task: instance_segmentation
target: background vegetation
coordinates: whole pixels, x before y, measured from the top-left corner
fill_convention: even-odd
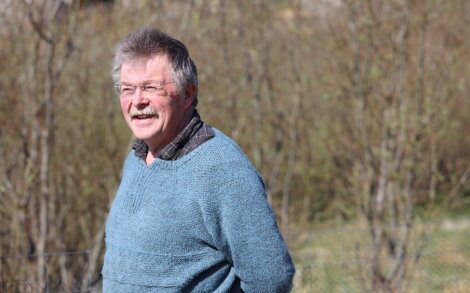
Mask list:
[[[465,0],[364,0],[230,1],[214,0],[168,1],[2,0],[0,6],[0,224],[1,285],[11,288],[27,282],[32,291],[55,287],[63,290],[99,288],[99,273],[103,252],[103,225],[119,179],[122,163],[132,138],[122,118],[109,73],[114,46],[126,34],[144,25],[156,26],[186,43],[200,71],[199,110],[204,120],[227,133],[239,143],[260,170],[266,182],[269,199],[278,215],[280,225],[296,254],[314,248],[316,244],[303,241],[300,235],[323,222],[350,223],[364,227],[370,255],[367,259],[366,290],[391,292],[403,287],[411,269],[409,260],[416,243],[413,227],[418,220],[468,213],[470,204],[470,176],[469,21],[470,2]],[[297,286],[310,287],[297,279]],[[468,237],[461,241],[468,246]]]

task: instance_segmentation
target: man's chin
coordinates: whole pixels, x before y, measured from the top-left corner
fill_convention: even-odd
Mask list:
[[[157,137],[159,136],[159,132],[157,131],[150,131],[150,129],[144,130],[146,129],[133,128],[133,133],[136,138],[142,140],[146,142],[148,141],[152,141]]]

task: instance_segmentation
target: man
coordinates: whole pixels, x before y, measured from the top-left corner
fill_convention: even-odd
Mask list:
[[[291,290],[294,268],[283,238],[280,234],[272,211],[267,201],[263,183],[258,173],[238,146],[220,131],[205,124],[196,111],[198,86],[196,66],[190,58],[184,44],[156,29],[144,28],[127,36],[118,46],[115,54],[112,72],[125,120],[137,139],[124,164],[122,180],[111,208],[106,227],[106,252],[103,273],[103,292],[287,292]]]

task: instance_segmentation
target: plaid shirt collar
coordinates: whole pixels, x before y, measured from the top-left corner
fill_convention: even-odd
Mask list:
[[[195,110],[191,120],[172,142],[165,146],[161,151],[159,155],[159,159],[166,160],[177,160],[190,152],[206,141],[214,137],[215,133],[210,127],[202,121],[197,111]],[[148,151],[148,147],[143,140],[137,139],[133,146],[136,156],[145,161]]]

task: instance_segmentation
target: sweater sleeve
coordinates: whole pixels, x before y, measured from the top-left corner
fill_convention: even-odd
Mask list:
[[[214,180],[210,200],[205,205],[204,215],[205,223],[217,249],[221,252],[232,266],[240,281],[241,287],[244,292],[290,292],[292,285],[292,281],[295,270],[284,240],[277,226],[274,214],[267,200],[263,182],[257,172],[249,166],[236,164],[218,165],[214,173]]]

